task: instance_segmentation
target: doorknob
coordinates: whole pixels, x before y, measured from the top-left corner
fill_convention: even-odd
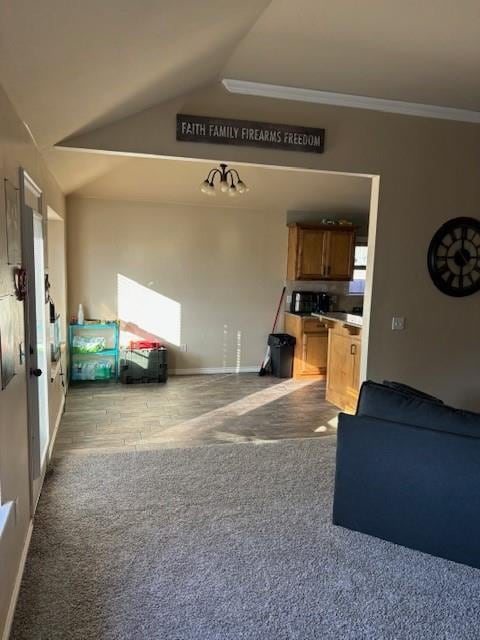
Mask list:
[[[42,374],[42,370],[38,368],[34,369],[30,369],[30,374],[36,377],[40,377]]]

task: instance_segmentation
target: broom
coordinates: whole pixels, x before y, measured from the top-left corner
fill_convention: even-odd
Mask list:
[[[271,352],[271,348],[267,345],[266,353],[261,363],[260,369],[258,375],[263,376],[266,374],[268,366],[270,362]],[[282,291],[276,313],[271,333],[274,333],[281,308],[286,289],[286,286],[284,286]]]

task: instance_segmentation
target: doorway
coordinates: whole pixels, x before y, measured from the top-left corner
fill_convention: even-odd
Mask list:
[[[27,290],[24,307],[25,319],[25,350],[27,385],[30,479],[31,513],[35,511],[45,474],[49,437],[48,391],[47,380],[48,374],[46,300],[45,295],[45,266],[44,219],[42,213],[42,192],[26,172],[21,168],[20,176],[22,244],[23,262],[27,280]]]

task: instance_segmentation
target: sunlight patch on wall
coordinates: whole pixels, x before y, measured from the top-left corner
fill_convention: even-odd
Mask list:
[[[236,354],[236,370],[238,374],[240,372],[241,364],[242,339],[242,333],[241,331],[237,331],[237,335]]]
[[[224,323],[223,330],[223,349],[222,354],[223,358],[222,363],[223,363],[223,367],[225,370],[228,364],[228,325]]]
[[[117,310],[120,321],[120,343],[125,346],[131,340],[156,340],[165,341],[176,346],[181,346],[181,304],[174,300],[121,274],[117,274]]]

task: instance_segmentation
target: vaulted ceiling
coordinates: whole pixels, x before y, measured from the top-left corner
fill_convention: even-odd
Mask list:
[[[248,0],[232,3],[214,0],[83,0],[76,2],[60,0],[0,0],[0,79],[20,115],[29,126],[40,147],[49,146],[78,131],[109,122],[167,100],[214,81],[218,78],[225,61],[268,3],[268,0]]]
[[[472,0],[370,0],[361,3],[357,0],[274,0],[258,19],[227,62],[224,72],[226,77],[268,83],[380,98],[470,109],[480,111],[480,84],[477,80],[480,72],[480,1]]]
[[[96,157],[52,149],[55,144],[76,133],[95,128],[219,81],[223,77],[469,109],[480,111],[480,3],[476,0],[403,0],[371,0],[362,3],[357,0],[244,0],[234,3],[217,0],[84,0],[77,3],[58,0],[0,0],[0,80],[22,119],[26,122],[63,190],[71,192],[122,164],[122,158]]]

